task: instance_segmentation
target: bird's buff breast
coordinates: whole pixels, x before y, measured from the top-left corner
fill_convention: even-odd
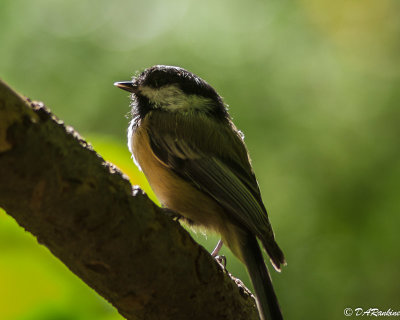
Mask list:
[[[219,231],[219,226],[223,225],[223,221],[222,217],[224,214],[222,209],[213,199],[194,187],[194,186],[177,175],[156,157],[151,148],[147,131],[139,127],[132,136],[131,141],[131,149],[137,161],[145,175],[151,187],[158,199],[162,204],[198,224],[214,230]]]

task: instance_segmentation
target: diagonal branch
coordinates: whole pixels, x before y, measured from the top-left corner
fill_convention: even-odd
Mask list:
[[[139,189],[133,188],[120,171],[111,164],[106,162],[70,127],[66,126],[40,103],[32,102],[16,93],[0,80],[0,206],[24,228],[36,236],[39,243],[43,244],[73,272],[117,308],[126,319],[258,319],[254,300],[243,285],[237,284],[221,268],[204,248],[198,245],[180,225],[169,218]]]

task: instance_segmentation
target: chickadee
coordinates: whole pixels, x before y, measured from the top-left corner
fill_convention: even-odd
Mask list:
[[[234,125],[222,99],[209,84],[197,76],[179,67],[157,65],[147,69],[131,81],[115,82],[116,86],[131,93],[132,120],[128,132],[128,145],[137,166],[143,171],[160,202],[166,207],[178,213],[192,223],[205,227],[221,234],[222,240],[246,266],[255,290],[257,304],[261,319],[283,319],[257,239],[259,239],[269,256],[274,267],[278,272],[286,263],[283,253],[275,241],[274,234],[264,206],[259,188],[241,132]]]

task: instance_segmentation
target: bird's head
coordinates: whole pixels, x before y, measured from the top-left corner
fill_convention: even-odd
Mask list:
[[[145,70],[130,81],[117,82],[113,85],[132,93],[132,98],[134,107],[143,108],[147,111],[155,109],[161,109],[165,111],[178,112],[184,112],[197,111],[225,115],[226,109],[221,98],[213,88],[204,80],[190,72],[180,67],[160,65],[156,65]]]

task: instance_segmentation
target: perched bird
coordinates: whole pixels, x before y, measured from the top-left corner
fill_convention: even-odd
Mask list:
[[[223,241],[230,249],[246,266],[255,290],[257,304],[261,319],[283,319],[277,299],[257,239],[259,239],[268,254],[273,265],[278,272],[286,262],[283,253],[277,244],[261,196],[259,188],[241,132],[234,125],[222,99],[208,83],[187,70],[172,66],[157,65],[145,70],[131,81],[118,82],[114,85],[131,93],[132,118],[128,131],[128,145],[137,166],[143,171],[160,202],[166,207],[176,212],[193,224],[202,226],[215,231],[221,235]]]

